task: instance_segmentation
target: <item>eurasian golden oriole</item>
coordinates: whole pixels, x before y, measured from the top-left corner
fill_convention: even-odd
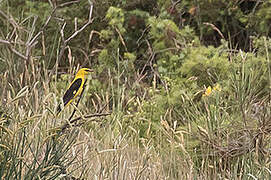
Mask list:
[[[83,92],[84,87],[87,80],[87,77],[88,73],[93,72],[93,70],[88,68],[81,68],[77,73],[74,79],[69,86],[64,95],[62,101],[63,99],[63,106],[62,105],[62,103],[61,103],[58,105],[56,114],[59,114],[62,109],[61,107],[66,107],[68,105],[79,95]]]

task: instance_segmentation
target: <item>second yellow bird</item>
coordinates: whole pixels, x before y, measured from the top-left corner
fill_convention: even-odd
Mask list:
[[[62,101],[63,99],[63,103],[64,107],[65,107],[71,103],[75,98],[83,92],[84,86],[86,82],[88,73],[93,72],[93,70],[88,68],[81,68],[77,73],[74,79],[69,86],[64,95]],[[62,109],[61,106],[62,103],[58,105],[57,110],[57,114],[59,114]]]

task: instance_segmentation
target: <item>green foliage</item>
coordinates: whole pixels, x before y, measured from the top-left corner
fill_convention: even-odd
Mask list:
[[[251,24],[252,22],[257,32],[263,35],[266,35],[270,33],[268,22],[271,18],[271,8],[270,6],[271,2],[269,1],[264,1],[260,6],[260,10],[256,11],[255,15],[250,18],[252,19]]]
[[[44,23],[48,16],[49,16],[51,8],[49,4],[45,2],[37,2],[31,1],[27,1],[25,2],[25,6],[27,9],[25,11],[25,16],[31,16],[35,15],[35,16],[40,18],[41,22]],[[41,13],[42,12],[44,13]]]
[[[256,57],[251,54],[247,54],[247,58],[246,59],[242,61],[237,63],[235,71],[231,73],[231,82],[230,80],[231,87],[234,87],[233,91],[235,91],[236,95],[235,97],[240,98],[238,101],[241,101],[243,105],[250,104],[253,102],[257,102],[258,101],[262,98],[267,96],[269,94],[270,86],[270,73],[271,63],[263,57]]]
[[[194,77],[197,78],[197,82],[200,87],[204,85],[208,87],[208,86],[217,82],[217,81],[221,81],[225,80],[228,76],[229,75],[228,73],[230,69],[230,63],[227,57],[227,53],[222,53],[218,51],[213,47],[201,47],[197,48],[193,48],[188,52],[184,62],[182,66],[179,70],[179,72],[183,77],[188,78]]]
[[[263,56],[268,56],[271,52],[271,41],[270,37],[262,36],[258,38],[254,36],[251,37],[253,44],[253,45],[255,49],[256,51],[257,49],[257,54]]]
[[[121,33],[124,33],[125,31],[124,27],[123,29],[124,18],[124,14],[122,10],[123,9],[112,7],[110,7],[107,12],[106,17],[106,18],[109,22],[108,23],[110,26],[118,28]]]
[[[114,67],[115,63],[115,60],[113,56],[112,55],[111,53],[110,55],[107,49],[103,49],[100,53],[99,56],[99,60],[101,63],[102,64],[106,65],[108,67]]]
[[[148,23],[150,27],[150,31],[149,35],[151,40],[153,40],[153,50],[157,55],[157,62],[158,72],[166,76],[171,78],[175,78],[178,74],[178,70],[181,66],[185,58],[185,53],[187,48],[193,45],[198,44],[198,40],[194,33],[192,29],[187,26],[183,29],[179,29],[174,22],[168,19],[164,19],[152,17],[148,18]],[[179,52],[181,50],[184,52]]]
[[[150,17],[148,20],[148,24],[150,27],[150,31],[149,36],[150,34],[150,39],[154,40],[154,47],[157,46],[155,45],[164,41],[166,45],[166,47],[170,47],[174,46],[175,41],[177,41],[181,47],[185,47],[190,45],[196,38],[194,33],[192,29],[187,26],[183,29],[179,29],[174,22],[168,19],[163,19],[154,17]],[[154,50],[161,50],[163,49],[154,48]]]

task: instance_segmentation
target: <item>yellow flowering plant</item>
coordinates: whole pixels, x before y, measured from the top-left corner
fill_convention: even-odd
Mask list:
[[[219,84],[216,84],[213,88],[210,86],[208,86],[208,87],[205,91],[203,95],[204,96],[210,96],[213,91],[219,91],[220,93],[221,89],[221,88]]]

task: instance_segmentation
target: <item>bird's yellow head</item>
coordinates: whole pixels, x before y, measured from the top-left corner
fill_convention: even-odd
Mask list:
[[[79,76],[85,76],[89,74],[91,72],[93,72],[93,70],[88,68],[82,68],[77,72],[76,76],[78,77]]]

